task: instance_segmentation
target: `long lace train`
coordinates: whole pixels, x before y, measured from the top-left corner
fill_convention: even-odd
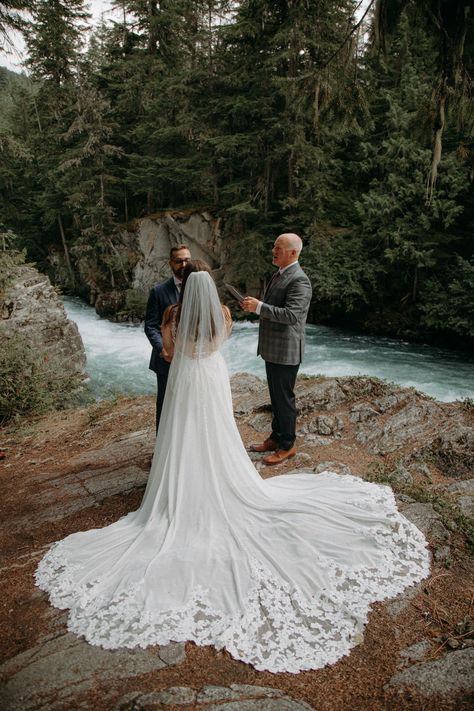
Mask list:
[[[49,593],[53,606],[70,609],[68,629],[105,648],[145,646],[185,640],[227,649],[231,654],[260,670],[297,672],[333,663],[360,642],[371,603],[396,595],[429,574],[429,556],[423,534],[397,511],[391,488],[373,484],[350,475],[304,472],[261,480],[246,452],[234,421],[227,369],[219,351],[202,359],[190,358],[179,378],[171,377],[148,485],[140,508],[106,528],[73,534],[50,548],[35,573],[38,586]]]

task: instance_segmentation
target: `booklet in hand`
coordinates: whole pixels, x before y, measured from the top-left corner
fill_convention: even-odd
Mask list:
[[[240,293],[237,289],[230,284],[228,283],[224,283],[224,284],[226,288],[233,297],[239,302],[240,302],[246,297]]]

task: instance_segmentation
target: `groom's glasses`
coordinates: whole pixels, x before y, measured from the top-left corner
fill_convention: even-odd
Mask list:
[[[190,260],[191,262],[190,258],[173,258],[171,261],[176,264],[182,265],[180,264],[187,264]]]

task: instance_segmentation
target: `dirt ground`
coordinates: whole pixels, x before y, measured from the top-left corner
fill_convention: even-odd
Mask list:
[[[77,699],[77,707],[107,711],[127,692],[159,690],[174,686],[189,686],[197,689],[205,685],[248,684],[278,688],[294,699],[305,701],[319,711],[365,711],[396,710],[411,711],[464,710],[472,707],[472,700],[462,697],[425,700],[410,689],[391,691],[383,689],[400,664],[400,651],[421,640],[432,640],[432,659],[440,658],[447,650],[447,639],[462,641],[465,620],[474,616],[474,587],[470,559],[461,532],[453,531],[450,562],[434,563],[430,578],[420,585],[418,592],[396,617],[386,603],[375,603],[361,644],[346,657],[325,669],[297,674],[257,672],[250,666],[232,659],[228,653],[186,643],[186,661],[178,665],[130,679],[115,681],[113,688],[107,687],[107,702],[103,701],[105,689],[100,682]],[[73,532],[106,525],[139,506],[144,485],[102,499],[93,505],[65,516],[61,516],[61,477],[71,471],[70,461],[84,452],[101,447],[107,442],[140,430],[152,430],[154,414],[154,397],[139,397],[101,403],[82,410],[65,411],[26,421],[0,430],[2,455],[0,462],[2,537],[2,562],[0,614],[1,660],[5,661],[29,649],[49,631],[48,598],[34,587],[33,575],[38,561],[49,544]],[[299,438],[298,449],[309,456],[301,465],[296,459],[275,468],[266,467],[259,472],[265,477],[279,475],[298,466],[315,466],[322,461],[334,461],[348,466],[352,473],[364,476],[378,466],[390,467],[391,457],[374,456],[358,444],[350,430],[343,437],[323,447]],[[44,469],[59,480],[56,495],[57,519],[42,520],[34,500]],[[152,447],[141,451],[130,460],[144,472],[148,470]],[[244,444],[262,439],[249,424],[239,423]],[[435,471],[435,484],[444,478]],[[19,520],[23,522],[22,527],[12,524]]]

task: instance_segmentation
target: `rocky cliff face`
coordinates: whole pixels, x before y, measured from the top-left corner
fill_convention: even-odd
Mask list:
[[[196,212],[191,214],[179,213],[168,213],[155,218],[151,217],[146,218],[137,223],[136,240],[140,257],[134,269],[133,280],[133,287],[137,292],[148,294],[149,289],[157,282],[169,276],[168,260],[171,247],[181,244],[186,244],[189,248],[193,258],[205,260],[213,269],[219,269],[221,265],[222,239],[220,233],[220,221],[206,212],[200,213]]]
[[[48,277],[40,273],[31,266],[24,265],[16,268],[14,279],[0,296],[0,323],[2,338],[8,338],[11,334],[16,333],[26,336],[30,345],[43,351],[52,358],[59,361],[64,369],[72,372],[85,374],[86,357],[83,343],[76,324],[68,319],[64,307]]]
[[[98,314],[116,320],[139,320],[143,318],[145,305],[151,287],[170,276],[169,255],[171,247],[181,244],[188,246],[193,258],[205,260],[212,267],[218,286],[229,277],[229,261],[226,247],[221,234],[221,220],[204,211],[171,211],[148,216],[136,221],[114,237],[113,256],[114,268],[107,262],[101,262],[96,252],[71,249],[79,287],[82,293],[86,290],[90,304],[94,305]],[[49,257],[54,282],[70,289],[63,255],[55,250]]]

